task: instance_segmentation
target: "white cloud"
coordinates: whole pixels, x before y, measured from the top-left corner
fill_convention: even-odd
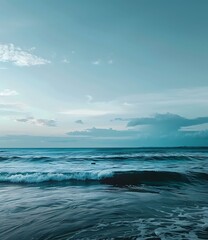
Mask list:
[[[102,59],[98,59],[94,61],[91,63],[94,65],[100,65],[102,61],[100,60]],[[112,65],[114,63],[113,59],[108,59],[110,60],[106,61],[107,64]]]
[[[87,101],[88,103],[92,102],[93,98],[91,95],[86,95],[87,99]]]
[[[0,92],[0,96],[14,96],[18,95],[18,92],[14,90],[8,89],[4,89],[4,90]]]
[[[101,61],[101,60],[98,59],[98,60],[93,61],[92,64],[95,65],[100,65]]]
[[[25,51],[18,47],[16,47],[12,44],[0,44],[0,62],[11,62],[16,65],[19,66],[26,66],[41,65],[45,64],[50,63],[50,61],[37,56],[30,53],[30,51]]]
[[[65,58],[61,61],[64,63],[70,63],[70,61],[66,58]]]
[[[31,52],[37,49],[35,48],[37,47],[32,47],[28,50]]]
[[[127,107],[130,106],[134,105],[127,102],[124,102],[123,105]]]
[[[62,114],[69,115],[84,116],[100,116],[108,114],[112,114],[114,112],[105,110],[88,109],[73,109],[75,110],[71,110],[60,112]]]

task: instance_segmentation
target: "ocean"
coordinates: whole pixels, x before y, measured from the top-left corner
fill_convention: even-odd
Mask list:
[[[208,239],[208,148],[102,148],[85,148],[81,149],[0,149],[0,240],[26,240],[35,239],[39,240],[60,239],[114,239],[183,240]]]

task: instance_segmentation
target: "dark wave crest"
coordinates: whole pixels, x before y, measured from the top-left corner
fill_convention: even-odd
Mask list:
[[[112,177],[107,177],[101,180],[102,183],[116,185],[132,185],[145,184],[154,185],[160,184],[181,183],[191,183],[189,184],[199,181],[208,180],[208,174],[204,173],[184,173],[165,171],[131,171],[127,172],[118,172]]]

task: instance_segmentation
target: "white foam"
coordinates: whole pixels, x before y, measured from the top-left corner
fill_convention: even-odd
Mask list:
[[[113,172],[109,171],[100,171],[98,172],[76,172],[70,173],[44,172],[40,172],[16,173],[0,173],[0,182],[24,183],[39,183],[49,181],[57,181],[76,180],[80,181],[93,180],[99,180],[105,177],[109,177],[113,175]]]

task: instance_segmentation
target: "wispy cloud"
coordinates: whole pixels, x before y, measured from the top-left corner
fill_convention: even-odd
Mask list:
[[[76,120],[75,123],[79,124],[83,124],[85,123],[81,120]]]
[[[7,109],[22,110],[24,109],[26,105],[25,105],[21,103],[0,103],[0,109],[6,109],[7,111]]]
[[[17,91],[9,89],[4,89],[4,90],[0,92],[0,96],[15,96],[19,94]]]
[[[88,103],[92,102],[93,98],[91,95],[86,95],[87,99],[87,101]]]
[[[72,109],[74,110],[69,110],[61,112],[59,113],[66,115],[84,116],[100,116],[112,113],[113,112],[105,110],[89,109]]]
[[[140,117],[151,114],[156,112],[165,113],[170,111],[173,109],[178,114],[186,116],[193,117],[199,115],[208,115],[207,107],[208,101],[208,87],[204,86],[204,87],[191,88],[187,88],[171,89],[163,91],[155,92],[139,93],[134,95],[124,96],[121,97],[115,101],[113,101],[123,106],[123,111],[127,114],[123,117]]]
[[[94,65],[100,65],[101,64],[101,60],[99,59],[94,61],[91,63]]]
[[[37,47],[32,47],[28,50],[31,52],[37,49],[35,48]]]
[[[20,111],[16,110],[12,110],[6,109],[8,110],[4,109],[0,109],[0,116],[7,117],[7,118],[11,116],[14,117],[21,116],[25,116],[25,112]]]
[[[32,54],[31,51],[25,51],[23,50],[19,47],[15,47],[14,44],[0,44],[0,62],[10,62],[18,66],[28,66],[41,65],[50,63],[50,61]]]
[[[69,59],[65,58],[62,60],[62,62],[67,64],[70,63]]]
[[[124,102],[123,105],[127,107],[132,106],[134,105],[127,102]]]
[[[25,109],[26,109],[26,105],[22,103],[0,103],[0,115],[3,116],[11,116],[11,115],[15,116],[22,115],[24,116],[26,114]]]
[[[38,126],[42,126],[55,127],[57,126],[57,122],[55,120],[49,119],[37,119],[33,117],[27,117],[29,118],[16,119],[17,122],[28,123]]]
[[[111,115],[116,116],[114,115],[122,112],[122,108],[121,107],[117,102],[111,101],[97,101],[90,95],[86,95],[87,101],[83,103],[76,108],[72,105],[70,106],[72,107],[61,109],[63,110],[59,111],[59,114],[62,114],[74,116],[83,116],[89,117],[92,116],[92,117],[97,116]]]
[[[204,123],[202,124],[198,124],[185,127],[181,127],[180,131],[187,132],[202,132],[206,130],[208,130],[208,123]]]
[[[93,66],[94,65],[100,65],[101,63],[106,64],[112,65],[114,62],[114,60],[112,59],[106,60],[108,61],[104,60],[98,59],[94,61],[92,61]]]
[[[108,63],[109,64],[113,64],[114,62],[112,59],[108,60],[107,64]]]

